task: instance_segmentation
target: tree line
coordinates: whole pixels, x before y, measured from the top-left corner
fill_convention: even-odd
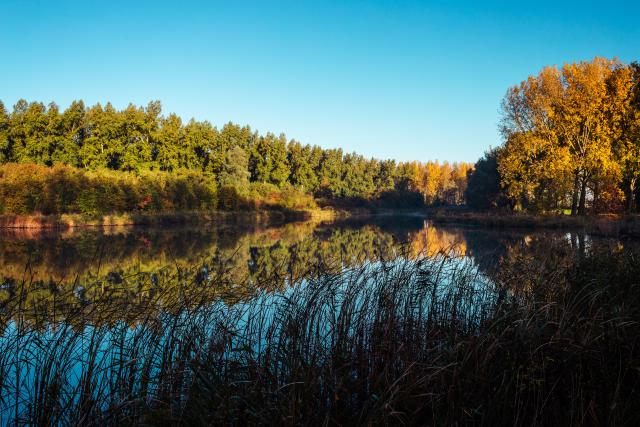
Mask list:
[[[475,209],[499,209],[543,213],[568,213],[579,216],[589,213],[636,211],[640,200],[640,70],[638,63],[625,64],[615,59],[596,58],[590,61],[547,67],[508,90],[503,100],[500,129],[504,144],[489,150],[477,163],[401,162],[369,158],[337,148],[321,148],[271,133],[261,134],[247,126],[228,123],[218,129],[209,122],[192,120],[185,123],[175,114],[163,115],[159,100],[151,102],[145,107],[130,105],[120,111],[110,104],[86,107],[82,101],[74,101],[63,111],[54,103],[18,101],[9,112],[0,101],[0,164],[27,163],[48,167],[62,164],[86,172],[113,171],[130,175],[113,181],[135,186],[141,200],[120,200],[115,205],[125,204],[130,210],[151,197],[153,209],[168,210],[167,206],[203,206],[197,203],[180,201],[180,195],[145,184],[131,184],[133,176],[142,177],[137,183],[149,182],[148,173],[157,173],[168,183],[172,176],[190,176],[189,181],[203,183],[207,193],[207,208],[238,209],[278,204],[285,199],[287,206],[308,207],[315,205],[309,196],[322,203],[349,206],[417,207],[427,205],[467,205]],[[16,204],[21,208],[4,207],[4,212],[38,211],[33,197]],[[10,194],[14,189],[0,171],[0,193]],[[54,180],[37,188],[61,188],[55,180],[60,174],[44,174]],[[63,213],[82,210],[82,202],[62,208]],[[106,180],[94,178],[81,180],[78,188]],[[183,188],[183,183],[177,182],[168,186],[175,189]],[[205,191],[195,187],[189,189],[190,194]],[[27,189],[38,183],[23,182]]]
[[[504,139],[504,144],[487,152],[476,164],[469,176],[466,196],[470,206],[477,208],[500,208],[542,213],[569,213],[574,216],[590,213],[636,211],[638,206],[640,170],[640,65],[636,63],[626,64],[619,61],[597,57],[593,60],[566,64],[560,68],[553,66],[543,68],[540,72],[508,90],[502,102],[502,115],[500,129]]]
[[[185,123],[175,114],[163,115],[160,102],[152,101],[145,108],[131,104],[120,111],[109,103],[86,107],[83,101],[74,101],[63,111],[54,103],[48,104],[19,100],[9,112],[0,101],[0,163],[30,163],[49,167],[62,164],[87,171],[110,170],[140,175],[150,171],[173,173],[180,171],[195,172],[212,181],[219,192],[222,207],[238,208],[237,197],[251,198],[254,193],[280,192],[284,189],[292,188],[333,204],[353,204],[407,207],[429,204],[463,204],[466,185],[466,173],[473,165],[464,163],[406,162],[368,158],[356,153],[346,153],[342,150],[309,145],[271,133],[261,134],[247,126],[228,123],[218,129],[209,122],[192,120]]]

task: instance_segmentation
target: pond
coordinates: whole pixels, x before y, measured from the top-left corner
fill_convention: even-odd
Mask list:
[[[193,384],[203,387],[195,366],[216,366],[216,386],[246,379],[248,366],[273,356],[274,347],[313,366],[321,355],[354,341],[379,321],[380,305],[389,304],[407,320],[455,319],[469,334],[491,314],[496,301],[511,292],[497,286],[507,262],[524,257],[546,263],[581,257],[599,248],[618,249],[635,246],[637,242],[589,236],[579,232],[498,230],[435,224],[419,216],[375,216],[332,222],[299,222],[270,227],[211,226],[207,227],[80,229],[59,232],[3,231],[0,241],[0,417],[4,423],[35,421],[45,424],[72,424],[88,416],[107,422],[118,422],[127,417],[135,420],[157,401],[169,402],[170,408],[184,408],[190,400]],[[231,378],[223,379],[232,366],[241,367]],[[304,339],[292,344],[299,335],[304,327]]]

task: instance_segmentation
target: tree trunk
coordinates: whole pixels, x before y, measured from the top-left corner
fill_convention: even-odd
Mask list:
[[[578,215],[583,216],[584,216],[586,212],[585,208],[586,202],[586,190],[587,182],[586,178],[583,178],[581,184],[580,190],[580,194],[578,210]]]
[[[634,211],[635,206],[636,188],[636,179],[632,178],[629,183],[629,188],[627,204],[627,213],[633,213]]]
[[[586,235],[582,232],[578,232],[580,233],[577,233],[578,237],[578,255],[582,258],[584,258],[586,253],[585,236]]]
[[[572,196],[571,215],[571,216],[575,216],[577,213],[578,200],[579,188],[579,174],[577,171],[575,174],[573,190]]]

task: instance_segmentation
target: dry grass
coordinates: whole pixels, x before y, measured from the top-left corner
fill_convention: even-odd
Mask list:
[[[290,221],[298,221],[307,220],[322,221],[334,219],[336,215],[334,211],[317,209],[297,211],[279,210],[228,212],[220,211],[190,211],[159,213],[127,213],[104,215],[92,215],[72,214],[50,215],[35,214],[31,215],[0,215],[0,229],[65,229],[77,227],[118,227],[136,225],[152,226],[159,225],[184,224],[203,224],[221,222],[233,224],[251,223],[262,224],[275,224]]]

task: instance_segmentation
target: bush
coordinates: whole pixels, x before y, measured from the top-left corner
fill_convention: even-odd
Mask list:
[[[215,182],[212,178],[193,171],[179,171],[172,173],[153,171],[148,171],[138,174],[108,170],[87,171],[67,166],[59,165],[48,167],[32,164],[5,164],[0,167],[0,214],[31,214],[35,213],[50,214],[77,213],[94,215],[121,212],[149,211],[153,212],[215,209],[217,202]]]
[[[317,207],[313,196],[297,188],[290,186],[286,186],[281,189],[274,185],[269,183],[251,183],[247,188],[240,186],[227,185],[222,187],[219,192],[219,208],[226,210],[232,210],[281,209],[296,210],[313,209]]]
[[[295,187],[287,186],[281,189],[270,183],[252,183],[246,186],[225,185],[218,191],[214,178],[196,171],[181,169],[171,172],[154,171],[126,172],[103,169],[92,171],[61,165],[50,167],[33,164],[20,164],[11,163],[0,166],[0,214],[52,214],[75,213],[91,215],[128,212],[170,212],[188,210],[207,210],[219,208],[225,210],[285,209],[296,210],[315,208],[316,204],[312,196]]]
[[[303,209],[316,208],[315,201],[312,196],[297,188],[288,186],[283,189],[280,194],[280,205],[288,209],[297,210]]]

